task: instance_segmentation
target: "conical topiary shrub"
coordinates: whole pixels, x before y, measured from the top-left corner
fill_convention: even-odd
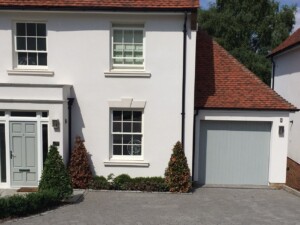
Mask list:
[[[84,189],[88,188],[89,185],[92,179],[92,174],[88,158],[88,154],[84,144],[84,142],[80,137],[76,137],[74,149],[73,149],[69,166],[69,172],[71,177],[73,188],[79,188]]]
[[[57,149],[58,148],[54,146],[50,146],[50,149],[45,162],[44,168],[42,174],[41,180],[39,184],[39,191],[49,190],[57,192],[57,193],[61,199],[65,198],[71,195],[73,191],[70,177],[64,164],[62,158]]]
[[[185,193],[190,192],[192,184],[191,186],[190,170],[187,163],[187,160],[184,153],[182,146],[180,142],[177,142],[174,147],[173,150],[168,166],[168,167],[165,172],[165,180],[167,185],[169,186],[170,192],[178,192]]]

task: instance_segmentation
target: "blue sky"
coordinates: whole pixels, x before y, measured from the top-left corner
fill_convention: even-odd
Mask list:
[[[294,25],[294,30],[298,29],[299,27],[300,29],[300,0],[279,0],[280,4],[285,5],[283,4],[292,5],[297,5],[296,22],[295,27]],[[209,7],[209,3],[215,3],[215,0],[200,0],[200,4],[202,8],[207,9]]]

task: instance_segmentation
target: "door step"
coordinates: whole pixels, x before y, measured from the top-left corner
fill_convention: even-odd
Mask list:
[[[38,188],[36,187],[21,187],[21,188],[16,191],[19,192],[37,192],[38,190]]]

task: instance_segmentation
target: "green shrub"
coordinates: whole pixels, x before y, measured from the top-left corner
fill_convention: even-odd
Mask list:
[[[44,191],[42,192],[32,193],[25,195],[15,195],[7,197],[1,198],[0,199],[0,219],[6,218],[9,217],[19,217],[41,212],[58,205],[60,204],[60,197],[58,193],[53,191]]]
[[[58,193],[59,198],[63,199],[71,195],[73,191],[70,177],[64,165],[62,158],[59,153],[56,147],[54,146],[50,146],[50,148],[44,167],[41,179],[39,186],[39,191],[52,191],[56,193]]]
[[[76,137],[75,145],[71,155],[71,158],[69,167],[69,171],[71,178],[73,188],[77,188],[86,189],[91,181],[92,179],[92,173],[90,167],[87,151],[85,147],[84,142],[80,137]]]
[[[113,188],[117,190],[126,190],[126,188],[124,186],[125,183],[129,183],[131,181],[131,177],[129,175],[125,174],[122,174],[118,176],[113,179]]]
[[[190,170],[188,166],[186,157],[185,156],[184,151],[180,142],[177,142],[174,147],[173,150],[168,166],[168,167],[165,172],[165,179],[166,183],[169,187],[171,192],[179,192],[186,193],[190,191],[192,186],[191,181],[191,179]]]
[[[105,177],[101,176],[97,176],[93,177],[93,179],[90,184],[90,188],[97,190],[106,190],[110,189],[110,185],[108,181]]]

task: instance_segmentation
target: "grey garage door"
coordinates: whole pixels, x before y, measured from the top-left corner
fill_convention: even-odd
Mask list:
[[[268,180],[269,155],[270,149],[270,139],[271,123],[265,122],[244,122],[222,121],[201,121],[200,126],[200,142],[198,180],[200,184],[242,185],[268,185]]]

